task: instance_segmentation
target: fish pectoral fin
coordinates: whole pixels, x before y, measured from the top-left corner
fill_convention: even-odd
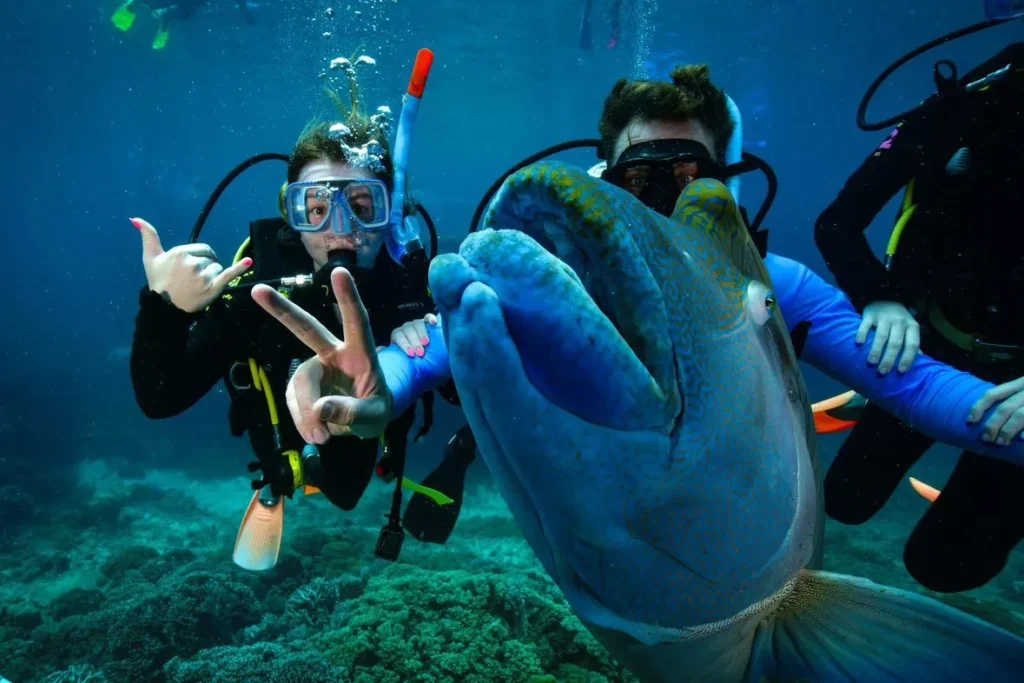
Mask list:
[[[942,603],[909,591],[882,586],[866,579],[804,569],[794,589],[758,627],[745,680],[870,681],[874,683],[927,680],[933,683],[975,680],[990,683],[1018,681],[1024,668],[1024,639]]]

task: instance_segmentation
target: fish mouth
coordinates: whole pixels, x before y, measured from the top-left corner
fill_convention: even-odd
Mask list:
[[[663,295],[633,236],[652,217],[625,192],[588,176],[584,170],[556,163],[533,166],[510,177],[496,195],[484,219],[484,228],[463,241],[455,266],[439,256],[434,267],[454,277],[439,277],[449,286],[433,287],[444,308],[458,306],[468,285],[480,281],[498,294],[508,331],[533,386],[549,400],[590,423],[623,429],[662,428],[680,417],[682,402]]]

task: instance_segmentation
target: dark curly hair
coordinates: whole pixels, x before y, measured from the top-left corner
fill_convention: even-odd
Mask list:
[[[724,149],[734,130],[725,94],[711,82],[708,65],[695,65],[677,66],[671,73],[672,82],[619,79],[605,101],[599,124],[599,132],[604,155],[610,164],[617,138],[635,118],[644,121],[667,121],[680,122],[696,118],[707,127],[714,139],[720,161],[724,161]]]

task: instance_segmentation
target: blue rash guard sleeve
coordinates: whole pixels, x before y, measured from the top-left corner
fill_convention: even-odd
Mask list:
[[[430,342],[424,347],[425,353],[423,357],[410,357],[394,343],[378,353],[378,357],[385,375],[387,385],[392,394],[393,402],[392,415],[401,415],[423,394],[442,385],[451,378],[451,373],[448,352],[439,320],[438,325],[426,325]]]
[[[981,441],[984,422],[999,405],[991,407],[977,424],[967,424],[967,417],[973,404],[993,385],[920,353],[906,374],[894,370],[883,377],[867,362],[873,331],[863,345],[856,344],[855,338],[862,319],[845,295],[801,263],[769,253],[765,259],[773,283],[776,300],[790,330],[801,322],[810,322],[810,327],[801,359],[874,402],[915,429],[941,442],[1018,464],[1024,463],[1024,441],[1015,438],[1010,445],[999,446]]]

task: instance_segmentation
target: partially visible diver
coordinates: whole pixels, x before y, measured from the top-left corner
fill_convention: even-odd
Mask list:
[[[800,264],[769,252],[764,259],[771,275],[775,299],[792,335],[794,346],[810,364],[843,382],[942,441],[973,448],[1012,462],[1024,462],[1024,442],[1019,441],[1006,449],[980,443],[981,428],[950,416],[967,416],[968,408],[992,385],[922,355],[905,374],[880,375],[866,363],[866,351],[852,340],[862,320],[844,294]],[[711,83],[706,66],[688,66],[675,69],[672,83],[620,80],[607,98],[600,124],[603,152],[611,166],[602,173],[607,181],[621,185],[647,206],[661,213],[670,212],[685,185],[698,177],[726,178],[726,161],[743,145],[725,94]],[[364,435],[379,434],[392,414],[401,414],[420,394],[450,379],[448,353],[439,320],[433,317],[427,327],[431,340],[424,356],[410,356],[396,343],[377,354],[373,349],[338,342],[302,308],[268,288],[257,287],[251,296],[286,327],[311,344],[331,349],[299,366],[290,381],[288,406],[301,433],[323,433],[329,427],[336,430],[357,429]],[[359,292],[348,286],[336,290],[343,312],[360,310]],[[355,365],[374,376],[373,382],[354,383],[344,368]],[[321,381],[325,375],[344,376],[346,383]],[[339,282],[348,278],[339,270]]]
[[[1019,444],[1024,421],[1024,307],[1020,294],[1024,281],[1024,242],[1020,231],[1024,171],[1024,43],[1012,44],[921,104],[922,113],[903,120],[853,174],[816,222],[815,239],[830,271],[866,320],[856,340],[862,344],[868,327],[878,326],[868,360],[883,375],[891,370],[901,349],[918,345],[935,359],[999,385],[980,396],[968,414],[946,413],[949,419],[977,424],[986,410],[1003,401],[984,426],[983,440],[1004,448]],[[931,590],[950,593],[978,588],[997,576],[1024,535],[1024,464],[981,456],[975,444],[955,442],[966,448],[942,493],[919,521],[906,544],[903,561],[912,577]],[[849,420],[856,423],[829,470],[825,484],[826,514],[844,524],[862,524],[879,512],[909,470],[936,441],[919,421],[896,414],[870,398]],[[901,188],[904,200],[883,262],[876,258],[863,234],[877,214]],[[900,372],[908,365],[905,349]]]
[[[210,0],[127,0],[124,4],[120,5],[110,19],[116,28],[123,32],[127,32],[133,27],[136,16],[136,6],[141,5],[150,9],[153,17],[158,20],[158,28],[152,44],[152,49],[161,50],[166,46],[169,39],[169,22],[174,21],[187,21],[202,7],[207,4]],[[249,24],[254,23],[246,0],[236,0],[237,4],[243,15],[245,21]]]
[[[165,251],[155,229],[143,219],[132,220],[141,233],[147,286],[142,289],[131,355],[131,374],[137,403],[149,418],[166,418],[185,412],[223,378],[231,399],[229,422],[233,436],[247,432],[257,460],[249,470],[262,472],[236,542],[234,562],[248,569],[267,569],[276,563],[283,529],[284,499],[298,491],[322,493],[341,510],[353,510],[373,477],[382,443],[385,462],[397,472],[395,501],[400,505],[402,486],[449,503],[447,498],[402,477],[409,431],[415,419],[414,405],[387,419],[382,440],[342,436],[315,448],[304,448],[304,438],[289,420],[280,421],[278,397],[284,395],[291,372],[310,355],[306,347],[268,320],[252,302],[247,289],[257,282],[277,282],[280,291],[313,313],[323,325],[341,335],[341,318],[331,296],[330,273],[341,264],[359,281],[372,321],[373,342],[386,345],[395,329],[436,309],[427,288],[427,261],[412,220],[413,206],[404,201],[404,167],[410,132],[400,125],[396,147],[404,149],[396,162],[387,143],[386,118],[363,114],[353,65],[349,65],[351,104],[347,112],[337,95],[330,93],[345,119],[313,122],[306,127],[290,155],[286,181],[277,198],[280,217],[254,221],[233,265],[224,267],[207,244],[183,244]],[[403,535],[395,504],[378,545],[378,556],[396,560]],[[423,90],[430,61],[421,54],[414,75]],[[356,384],[373,379],[368,375],[357,375]],[[345,379],[343,375],[325,375],[322,380]]]
[[[579,45],[581,49],[589,51],[593,47],[592,26],[593,0],[584,0],[583,4],[579,34]],[[610,29],[609,40],[607,44],[607,49],[614,49],[619,43],[621,30],[622,0],[611,0],[609,18]]]

